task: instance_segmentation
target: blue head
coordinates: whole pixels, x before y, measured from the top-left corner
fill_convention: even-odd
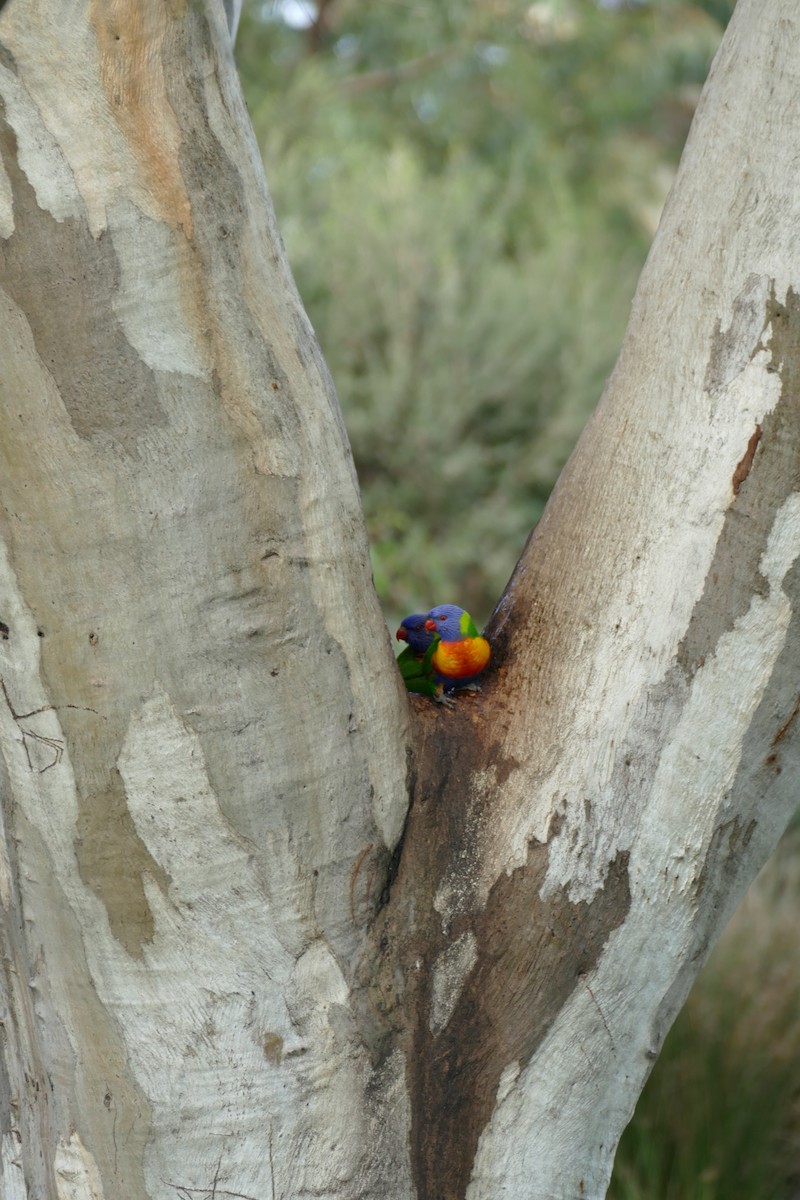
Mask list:
[[[430,610],[425,626],[431,636],[437,632],[443,641],[449,642],[460,641],[466,638],[478,636],[478,632],[472,619],[466,611],[458,606],[448,604],[438,606]]]
[[[423,655],[432,641],[434,634],[426,629],[427,614],[413,613],[403,619],[396,633],[396,639],[406,641],[413,654]]]

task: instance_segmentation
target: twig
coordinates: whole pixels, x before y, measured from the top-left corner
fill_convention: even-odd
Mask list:
[[[366,91],[393,86],[417,77],[446,60],[454,56],[455,51],[448,49],[433,51],[396,66],[368,71],[348,77],[341,82],[339,86],[341,91],[348,95],[355,95]]]

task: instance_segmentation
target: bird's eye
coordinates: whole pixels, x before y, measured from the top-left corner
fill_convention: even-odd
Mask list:
[[[438,617],[439,622],[440,621],[444,621],[446,620],[446,616],[443,614]]]

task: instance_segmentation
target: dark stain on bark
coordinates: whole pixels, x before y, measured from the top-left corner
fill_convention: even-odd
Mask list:
[[[729,896],[731,889],[731,877],[737,874],[742,851],[746,848],[756,827],[756,821],[752,819],[745,823],[738,816],[715,827],[702,868],[694,883],[693,893],[698,899],[712,880],[715,891],[722,896]]]
[[[488,678],[481,695],[460,695],[452,712],[415,698],[412,702],[417,777],[400,860],[388,903],[375,920],[372,967],[365,972],[370,1001],[361,1009],[371,1028],[366,1040],[374,1048],[376,1070],[396,1037],[405,1050],[412,1117],[410,1152],[418,1200],[464,1200],[480,1135],[495,1109],[499,1079],[510,1064],[525,1068],[566,1001],[597,962],[610,933],[624,921],[630,904],[627,853],[620,853],[608,867],[605,883],[589,903],[574,903],[561,891],[542,901],[540,893],[548,867],[548,844],[530,840],[525,863],[495,879],[486,898],[479,893],[476,869],[485,851],[485,834],[492,817],[492,795],[518,764],[504,760],[492,736],[503,723],[505,702],[500,674]],[[433,980],[444,953],[467,934],[476,950],[474,964],[454,989],[449,1020],[432,1030]],[[443,880],[452,883],[454,899],[445,914],[433,904]],[[474,787],[482,772],[490,782],[486,788]],[[557,832],[558,818],[554,818],[548,837]]]
[[[39,207],[33,188],[17,162],[16,139],[0,103],[0,151],[12,188],[15,229],[9,238],[0,240],[0,274],[5,292],[29,317],[31,332],[41,361],[51,375],[76,433],[83,439],[109,435],[128,454],[136,454],[138,440],[150,427],[167,424],[157,393],[155,375],[128,342],[112,305],[106,299],[119,290],[120,271],[111,239],[106,233],[95,240],[85,219],[66,217],[59,220]]]
[[[145,874],[155,881],[166,896],[170,881],[168,875],[152,856],[138,834],[129,811],[123,781],[117,769],[113,767],[106,776],[105,785],[91,794],[83,794],[76,830],[75,849],[81,879],[94,893],[105,907],[112,934],[132,957],[141,958],[146,944],[153,940],[155,924],[144,887]],[[85,782],[85,774],[81,772],[81,782]]]
[[[732,479],[732,498],[701,597],[697,603],[676,658],[689,680],[714,651],[718,641],[748,609],[754,595],[768,593],[768,584],[758,568],[777,512],[788,496],[800,489],[800,441],[795,434],[800,420],[800,297],[790,289],[783,304],[772,291],[767,306],[764,334],[752,354],[767,349],[772,356],[768,370],[780,375],[782,388],[778,403],[753,430]],[[724,607],[717,600],[718,595],[728,598]]]
[[[622,922],[630,904],[626,854],[619,854],[609,868],[605,885],[590,904],[572,904],[562,892],[543,902],[538,895],[547,869],[547,847],[532,841],[525,866],[497,880],[483,914],[464,925],[472,929],[477,943],[477,963],[466,979],[449,1022],[438,1035],[430,1030],[430,975],[421,989],[410,1072],[414,1102],[412,1121],[412,1155],[419,1196],[432,1200],[436,1197],[461,1198],[465,1195],[480,1135],[494,1111],[501,1072],[512,1063],[524,1069],[570,995],[595,965],[610,932]]]
[[[732,479],[733,496],[737,496],[742,485],[750,473],[758,444],[762,435],[762,426],[757,424],[754,432],[749,441],[745,454],[738,464]]]

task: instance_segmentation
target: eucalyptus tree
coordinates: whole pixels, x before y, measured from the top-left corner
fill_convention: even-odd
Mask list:
[[[234,69],[222,5],[135,0],[97,3],[13,0],[0,17],[0,422],[0,890],[3,948],[0,1144],[3,1194],[13,1200],[196,1197],[570,1198],[603,1196],[619,1135],[706,952],[796,807],[800,516],[797,297],[796,89],[800,19],[791,0],[741,0],[714,67],[636,299],[618,366],[489,624],[494,663],[482,692],[446,709],[404,695],[374,591],[357,485],[333,386],[289,274]]]

